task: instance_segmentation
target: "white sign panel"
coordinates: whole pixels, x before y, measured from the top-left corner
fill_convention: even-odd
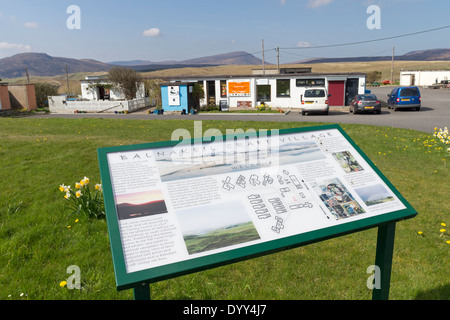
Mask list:
[[[180,106],[180,93],[179,86],[168,86],[168,90],[169,106]]]
[[[405,205],[347,140],[337,128],[315,131],[301,132],[265,137],[261,136],[238,140],[218,141],[204,145],[178,145],[174,147],[153,148],[109,153],[107,158],[117,213],[126,269],[130,273],[275,240],[405,209]]]

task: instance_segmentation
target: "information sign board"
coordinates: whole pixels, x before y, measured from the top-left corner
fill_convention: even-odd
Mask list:
[[[210,138],[163,142],[98,149],[98,153],[117,288],[123,290],[189,273],[307,244],[413,217],[417,213],[339,125],[330,125],[305,128],[253,132]]]

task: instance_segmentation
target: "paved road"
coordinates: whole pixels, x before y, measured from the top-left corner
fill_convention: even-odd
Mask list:
[[[174,119],[197,120],[241,120],[264,121],[297,122],[318,122],[341,123],[345,124],[349,123],[353,123],[386,126],[417,130],[432,133],[435,127],[441,128],[450,127],[450,89],[433,89],[421,88],[422,100],[422,107],[421,111],[403,110],[394,112],[392,109],[383,108],[382,114],[359,114],[355,115],[347,113],[348,108],[336,110],[333,108],[328,115],[309,115],[303,116],[297,111],[293,111],[286,115],[270,114],[258,115],[252,114],[239,114],[229,115],[219,114],[197,115],[186,115],[182,116],[170,115],[151,115],[141,112],[126,115],[106,114],[76,114],[62,115],[54,114],[36,115],[33,117],[65,117],[69,118],[92,117],[132,119]],[[381,101],[387,101],[387,94],[391,91],[393,87],[380,87],[376,88],[369,88]]]

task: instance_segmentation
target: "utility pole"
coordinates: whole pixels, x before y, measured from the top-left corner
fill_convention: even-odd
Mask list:
[[[395,50],[395,45],[393,48],[392,60],[391,67],[391,83],[393,83],[394,66]]]
[[[280,67],[279,56],[280,58],[279,51],[279,47],[276,48],[277,54],[277,71],[279,75],[280,72]]]
[[[28,70],[29,69],[25,68],[27,79],[27,83],[30,84],[30,80]]]
[[[262,39],[262,59],[263,73],[265,76],[265,64],[264,49],[264,39]]]
[[[65,67],[66,71],[67,87],[67,94],[69,98],[70,90],[69,83],[68,68],[66,63],[66,69]]]

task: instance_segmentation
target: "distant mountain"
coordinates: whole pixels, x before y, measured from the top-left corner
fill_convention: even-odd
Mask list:
[[[146,65],[145,61],[140,60],[128,61],[120,61],[112,62],[111,64],[126,66],[130,67],[141,72],[158,70],[172,68],[197,67],[202,67],[224,65],[258,65],[262,64],[262,60],[247,52],[242,51],[228,53],[202,57],[198,58],[179,61],[174,61],[148,62]],[[266,64],[271,65],[267,61]]]
[[[435,49],[431,50],[413,51],[402,56],[402,57],[418,61],[446,61],[450,60],[450,49]]]
[[[258,65],[262,64],[262,60],[247,52],[243,51],[233,52],[229,53],[210,56],[203,57],[181,61],[180,63],[185,64],[205,64],[228,65]]]
[[[59,57],[53,57],[43,53],[28,53],[18,54],[11,57],[0,59],[0,78],[13,78],[25,76],[27,68],[30,76],[52,76],[65,74],[65,69],[67,64],[69,73],[88,72],[102,72],[107,71],[114,66],[126,66],[142,72],[166,69],[190,67],[199,67],[223,65],[259,65],[263,61],[249,53],[242,51],[228,53],[180,61],[171,61],[153,62],[144,60],[116,61],[105,63],[99,61],[88,59],[83,59],[79,60],[75,59]]]
[[[65,72],[66,64],[69,73],[86,72],[93,72],[108,71],[112,66],[95,60],[87,59],[78,60],[76,59],[57,57],[52,57],[44,53],[23,53],[6,58],[0,59],[0,78],[13,78],[25,76],[27,68],[30,76],[51,76],[64,74]]]
[[[117,61],[107,62],[107,64],[118,66],[137,66],[153,64],[153,62],[145,60],[131,60],[129,61]]]
[[[167,213],[167,208],[164,200],[157,200],[159,201],[154,201],[141,204],[137,204],[123,203],[116,206],[118,214],[120,220],[146,216]]]
[[[189,67],[200,67],[224,65],[262,65],[262,60],[247,52],[243,51],[237,51],[224,54],[215,55],[179,61],[172,61],[152,62],[144,60],[117,61],[106,63],[90,59],[75,59],[60,57],[52,57],[44,53],[24,53],[15,55],[11,57],[0,59],[0,78],[13,78],[26,76],[26,68],[30,76],[52,76],[65,74],[65,69],[67,64],[69,73],[88,72],[105,72],[115,65],[127,66],[142,72],[149,71]],[[450,49],[435,49],[429,50],[413,51],[403,55],[394,57],[396,60],[413,61],[450,61]],[[337,58],[321,58],[304,60],[290,63],[288,64],[307,64],[335,62],[389,61],[393,58],[390,56],[380,56],[376,57],[359,57]],[[265,62],[268,66],[272,63]]]
[[[433,49],[429,50],[413,51],[399,56],[395,56],[395,60],[400,61],[450,61],[450,49]],[[388,61],[392,59],[392,56],[374,56],[372,57],[356,57],[334,58],[321,58],[311,59],[294,62],[291,64],[307,64],[322,63],[345,62],[360,62],[383,61]]]

